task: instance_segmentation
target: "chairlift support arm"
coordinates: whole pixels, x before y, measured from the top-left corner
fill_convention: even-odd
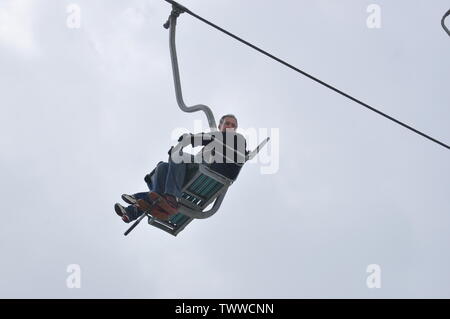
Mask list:
[[[445,23],[445,19],[450,15],[450,8],[445,14],[442,19],[441,22],[441,24],[443,28],[450,37],[450,31],[447,27]]]
[[[207,118],[209,126],[212,131],[216,131],[217,127],[215,119],[211,109],[207,105],[199,104],[191,106],[186,105],[183,99],[178,61],[177,57],[176,44],[175,37],[176,39],[176,25],[178,16],[188,10],[179,4],[173,1],[166,1],[172,4],[172,11],[167,22],[164,24],[164,28],[170,29],[170,37],[169,39],[171,60],[177,103],[182,111],[190,113],[199,111],[203,111]]]

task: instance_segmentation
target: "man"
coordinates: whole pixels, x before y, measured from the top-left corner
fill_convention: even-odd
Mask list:
[[[187,160],[181,156],[182,150],[176,150],[172,147],[169,151],[169,162],[160,162],[155,169],[154,173],[151,178],[146,177],[146,181],[149,188],[150,192],[137,193],[133,195],[122,195],[123,200],[130,204],[127,208],[117,203],[115,205],[115,211],[121,217],[123,221],[127,223],[138,218],[143,214],[145,210],[151,209],[151,214],[155,217],[163,220],[167,220],[173,215],[177,213],[179,207],[178,203],[186,174],[186,166],[191,159],[191,157]],[[219,132],[195,134],[185,134],[179,138],[179,142],[183,140],[183,145],[204,146],[201,153],[201,161],[207,164],[211,169],[228,178],[234,180],[236,179],[242,166],[245,162],[245,155],[247,155],[245,139],[242,135],[236,132],[238,124],[236,117],[231,114],[225,114],[220,120],[218,128]],[[155,206],[151,208],[151,202],[158,202]]]

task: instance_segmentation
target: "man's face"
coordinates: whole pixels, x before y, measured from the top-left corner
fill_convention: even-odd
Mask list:
[[[223,123],[219,126],[219,130],[222,132],[230,131],[234,132],[235,131],[237,127],[237,123],[235,119],[232,117],[226,117],[225,119],[224,117]]]

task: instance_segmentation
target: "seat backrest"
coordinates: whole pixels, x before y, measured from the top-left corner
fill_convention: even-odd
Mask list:
[[[182,205],[194,210],[201,211],[207,207],[210,204],[231,185],[233,181],[221,175],[202,164],[198,164],[195,171],[188,172],[190,178],[186,180],[182,190],[182,195],[180,201]],[[192,168],[188,169],[192,171]]]

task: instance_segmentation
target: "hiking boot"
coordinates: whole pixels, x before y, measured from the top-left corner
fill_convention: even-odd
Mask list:
[[[125,207],[118,203],[117,202],[114,206],[115,211],[117,215],[121,217],[127,214],[126,213]]]
[[[118,216],[122,218],[122,219],[125,223],[129,223],[131,221],[125,209],[125,207],[118,203],[117,202],[114,206],[115,211]]]
[[[137,203],[137,199],[132,195],[124,194],[122,194],[121,197],[125,202],[131,205],[133,205]]]
[[[132,221],[130,219],[127,215],[123,215],[122,218],[123,221],[128,224],[129,223]]]

